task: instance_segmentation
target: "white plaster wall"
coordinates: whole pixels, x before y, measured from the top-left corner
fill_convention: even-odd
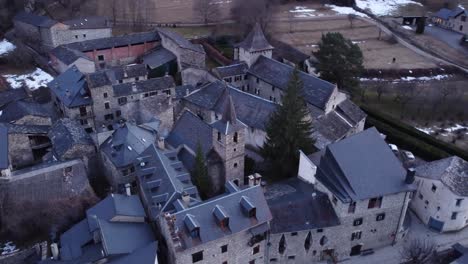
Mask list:
[[[301,151],[300,152],[299,166],[298,173],[298,177],[308,183],[315,184],[316,180],[315,175],[317,170],[317,166]]]

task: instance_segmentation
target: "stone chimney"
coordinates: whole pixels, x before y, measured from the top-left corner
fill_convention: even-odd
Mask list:
[[[129,196],[131,196],[131,186],[128,182],[127,184],[125,184],[126,195]]]
[[[137,92],[137,85],[134,81],[134,83],[132,83],[132,90],[133,92]]]
[[[406,184],[412,184],[414,182],[415,178],[415,170],[414,168],[411,168],[407,169],[407,171],[405,181]]]
[[[184,204],[185,207],[189,207],[190,201],[190,195],[188,193],[184,192],[182,194],[182,200]]]
[[[159,137],[157,141],[157,145],[160,150],[165,150],[165,142],[164,137]]]

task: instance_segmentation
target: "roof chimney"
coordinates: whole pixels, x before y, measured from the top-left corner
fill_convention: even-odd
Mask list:
[[[137,83],[132,83],[132,90],[133,92],[137,92]]]
[[[414,168],[411,168],[407,169],[407,170],[405,182],[407,184],[412,184],[414,182],[415,178],[415,170]]]
[[[128,183],[126,184],[125,185],[126,195],[129,196],[131,196],[131,187],[130,189],[131,185]]]
[[[157,141],[157,145],[160,150],[165,150],[165,142],[164,137],[159,137]]]
[[[187,192],[183,192],[182,195],[182,200],[185,206],[188,207],[189,207],[190,201],[190,196]]]

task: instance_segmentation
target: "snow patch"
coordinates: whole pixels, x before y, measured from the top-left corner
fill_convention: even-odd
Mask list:
[[[395,82],[393,83],[404,81],[425,81],[438,80],[442,80],[446,79],[450,77],[449,75],[434,75],[436,76],[431,76],[413,77],[409,76],[405,77],[403,77],[400,79],[396,79],[391,82]],[[392,81],[380,78],[360,78],[361,81]]]
[[[340,14],[346,15],[353,14],[357,16],[365,17],[369,17],[366,14],[359,12],[350,7],[345,7],[333,5],[327,5],[329,4],[325,5],[325,6]]]
[[[294,14],[294,17],[298,18],[311,17],[318,16],[322,16],[322,14],[315,13],[316,11],[315,9],[311,9],[303,6],[297,6],[293,8],[295,9],[289,10],[289,12]]]
[[[408,30],[412,30],[413,29],[409,26],[405,25],[401,27]]]
[[[36,68],[34,72],[26,74],[20,75],[4,75],[4,76],[11,87],[15,89],[20,88],[24,85],[31,90],[35,90],[41,87],[43,87],[53,80],[52,76],[41,69],[40,68]]]
[[[4,39],[1,41],[0,42],[0,56],[8,53],[14,50],[16,47],[15,45]]]
[[[9,241],[2,245],[0,243],[0,251],[2,256],[5,255],[11,254],[19,251],[19,249],[17,249],[15,244],[13,242]]]
[[[446,136],[449,134],[447,133],[452,133],[456,132],[460,130],[465,130],[465,134],[467,134],[468,136],[468,126],[464,126],[459,124],[455,124],[455,125],[449,127],[445,127],[445,128],[437,126],[427,127],[414,127],[418,130],[429,135],[431,135],[435,133],[437,131],[442,131],[441,135]]]
[[[412,4],[417,5],[423,6],[422,4],[411,0],[356,0],[356,4],[359,8],[367,10],[378,16],[383,16],[390,15],[395,11],[401,6]]]

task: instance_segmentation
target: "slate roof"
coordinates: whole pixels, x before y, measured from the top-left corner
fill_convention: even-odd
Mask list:
[[[264,130],[270,116],[276,109],[278,105],[262,98],[239,90],[229,85],[229,93],[233,101],[236,113],[239,120],[247,126]],[[222,81],[216,81],[202,87],[183,99],[191,103],[203,108],[216,111],[218,113],[222,113],[224,104],[221,99],[225,85]]]
[[[468,196],[468,162],[457,156],[454,156],[435,161],[429,162],[423,165],[419,166],[415,168],[416,172],[416,176],[430,179],[434,180],[438,180],[445,184],[451,191],[457,195],[462,196]]]
[[[116,260],[110,261],[110,264],[130,264],[134,263],[143,264],[154,264],[156,263],[158,259],[157,258],[158,244],[155,240],[155,242],[150,243],[147,245],[136,250],[132,253]]]
[[[183,193],[189,194],[193,203],[199,203],[199,197],[197,188],[192,184],[189,172],[177,158],[176,151],[166,152],[160,151],[156,146],[151,145],[141,154],[135,163],[141,196],[148,208],[149,217],[154,220],[159,216],[161,212],[173,212],[177,210],[177,200],[181,198]]]
[[[8,129],[6,126],[0,125],[0,170],[2,170],[8,168],[9,164],[8,152],[9,148],[8,133]]]
[[[72,49],[65,46],[58,46],[50,51],[51,54],[66,65],[69,65],[73,63],[80,58],[82,58],[89,61],[93,63],[91,59],[82,52],[78,50]]]
[[[50,126],[42,125],[20,125],[16,124],[0,123],[0,126],[4,126],[8,128],[8,133],[11,134],[46,134],[50,131]]]
[[[88,87],[86,81],[85,75],[79,71],[76,66],[73,66],[66,71],[58,76],[52,81],[47,85],[51,90],[61,101],[66,106],[70,108],[88,105],[91,105],[92,101],[88,91]]]
[[[66,47],[84,52],[103,49],[108,49],[114,47],[133,45],[146,42],[152,42],[160,40],[159,33],[152,31],[148,32],[144,32],[123,35],[84,41],[72,43],[64,45]]]
[[[114,96],[118,97],[125,96],[138,93],[142,93],[146,92],[164,90],[176,87],[175,86],[175,82],[172,76],[164,76],[164,77],[148,79],[149,80],[140,81],[132,83],[126,83],[113,85]]]
[[[244,62],[240,62],[240,63],[224,66],[217,67],[213,69],[213,72],[217,77],[222,79],[222,78],[240,75],[244,75],[248,72],[248,67],[246,63]]]
[[[154,69],[159,67],[165,64],[177,59],[177,58],[173,53],[168,50],[164,48],[160,47],[149,53],[143,56],[142,59],[143,63],[149,67],[150,69]]]
[[[276,59],[285,59],[297,65],[299,65],[311,57],[311,55],[306,54],[299,50],[293,46],[279,40],[275,39],[271,39],[270,42],[274,47],[273,54],[273,58]]]
[[[24,89],[12,89],[8,90],[0,92],[0,108],[14,101],[19,100],[25,99],[27,96],[27,95]]]
[[[235,192],[223,195],[204,202],[200,204],[178,212],[174,214],[176,218],[175,224],[175,228],[179,230],[179,236],[181,240],[183,249],[187,249],[235,234],[239,232],[248,231],[256,235],[254,229],[259,228],[258,232],[261,233],[268,231],[268,222],[273,218],[260,186],[255,186]],[[222,228],[218,225],[217,220],[213,212],[216,207],[221,207],[229,218],[229,224],[228,228]],[[195,238],[191,237],[188,227],[188,222],[198,223],[199,227],[199,237]],[[245,213],[241,203],[247,204],[255,207],[256,211],[255,217],[250,217]]]
[[[173,147],[177,147],[185,144],[187,146],[194,151],[197,149],[198,141],[200,144],[204,155],[208,154],[212,147],[212,127],[204,121],[190,111],[186,110],[177,121],[174,126],[172,130],[167,138],[167,142]]]
[[[152,231],[149,225],[143,222],[134,222],[127,220],[118,220],[112,219],[116,216],[145,218],[145,212],[139,199],[138,195],[127,196],[123,195],[112,194],[107,197],[86,211],[86,218],[62,234],[60,238],[60,255],[61,261],[56,261],[59,263],[89,263],[94,262],[106,256],[112,260],[127,256],[135,252],[140,248],[145,248],[154,241]],[[99,232],[102,241],[94,244],[93,240],[95,231]],[[151,253],[145,256],[151,257]]]
[[[259,23],[258,24],[257,22],[252,30],[242,42],[236,45],[236,46],[244,49],[251,52],[274,49],[267,40]]]
[[[78,145],[83,145],[94,146],[93,141],[89,135],[80,124],[78,120],[74,120],[66,118],[61,119],[54,123],[49,133],[49,137],[52,143],[54,153],[58,155],[59,159],[69,151],[69,150]]]
[[[18,120],[26,116],[46,117],[50,117],[50,114],[46,108],[42,105],[35,102],[26,101],[22,100],[23,101],[14,101],[6,105],[2,110],[0,117],[0,122],[10,123]]]
[[[144,64],[132,64],[126,65],[113,67],[108,69],[102,70],[87,74],[87,84],[90,89],[104,86],[109,85],[117,84],[119,80],[123,80],[129,78],[133,78],[145,76],[147,75],[147,70]]]
[[[455,17],[464,12],[466,11],[462,8],[458,7],[454,9],[453,10],[445,8],[440,9],[439,11],[434,14],[434,16],[445,20],[449,20],[450,18]]]
[[[219,113],[222,113],[221,119],[210,125],[218,131],[222,132],[227,135],[245,128],[246,127],[242,122],[238,120],[235,107],[233,101],[232,97],[230,94],[229,89],[226,85],[223,90],[223,93],[219,99],[217,105],[223,110]]]
[[[284,233],[297,231],[331,227],[339,225],[340,222],[327,195],[326,194],[314,189],[312,185],[303,182],[297,178],[295,178],[268,186],[265,194],[269,206],[273,216],[273,219],[270,224],[272,233]]]
[[[175,31],[169,30],[162,28],[158,28],[157,31],[161,34],[170,39],[177,45],[182,48],[191,50],[196,52],[205,53],[205,52],[202,46],[198,44],[194,44]]]
[[[114,75],[117,80],[122,80],[126,78],[133,78],[142,76],[146,76],[148,72],[144,64],[131,64],[129,65],[128,65],[113,67],[110,70]]]
[[[266,57],[262,55],[257,60],[249,69],[249,73],[265,82],[270,84],[286,92],[289,80],[294,68],[288,65]],[[324,109],[329,99],[335,88],[335,85],[316,77],[303,72],[299,70],[299,76],[303,83],[304,98],[306,102],[315,106],[321,109]]]
[[[379,133],[376,128],[371,128],[332,144],[328,145],[321,158],[318,166],[317,175],[317,179],[323,184],[341,200],[345,202],[361,200],[403,192],[411,191],[415,189],[414,185],[405,184],[406,172],[400,162],[390,149]]]
[[[29,13],[22,11],[15,15],[14,20],[18,21],[38,27],[50,28],[52,26],[58,23],[58,22],[49,18],[49,17],[37,15],[32,13]]]
[[[186,85],[176,86],[175,89],[176,95],[176,99],[181,99],[191,93],[197,89],[195,86],[188,84],[190,85]]]
[[[128,122],[121,127],[115,130],[111,136],[101,144],[100,149],[117,168],[125,167],[132,164],[141,153],[157,140],[157,132],[151,129],[144,128]]]
[[[76,18],[64,21],[63,20],[63,24],[70,26],[70,29],[74,30],[75,29],[93,29],[110,28],[110,27],[106,18],[105,17],[97,16],[92,16],[88,17],[84,17]]]

